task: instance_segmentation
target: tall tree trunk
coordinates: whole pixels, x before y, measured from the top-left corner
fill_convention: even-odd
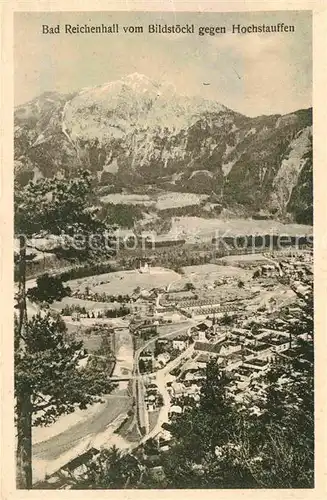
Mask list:
[[[17,453],[16,474],[17,488],[22,489],[30,489],[32,486],[32,406],[30,394],[27,389],[24,393],[20,391],[16,394],[17,444]],[[25,346],[25,340],[27,333],[26,329],[27,319],[26,296],[26,241],[24,236],[20,236],[19,239],[19,304],[18,342],[16,349],[24,350]]]
[[[18,489],[32,489],[32,408],[31,397],[29,393],[25,393],[17,395],[17,452],[16,457],[17,461],[16,466],[16,485]]]
[[[26,297],[26,240],[24,235],[20,235],[19,238],[19,300],[19,328],[18,326],[19,336],[20,340],[22,340],[24,333],[24,324],[27,320]]]

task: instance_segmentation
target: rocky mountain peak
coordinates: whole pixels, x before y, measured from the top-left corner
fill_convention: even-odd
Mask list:
[[[17,169],[22,182],[39,175],[52,175],[60,171],[73,176],[77,168],[85,167],[95,172],[101,186],[111,185],[110,189],[148,184],[167,190],[184,191],[200,193],[215,193],[218,201],[227,207],[236,203],[252,210],[270,209],[273,214],[292,215],[307,222],[312,218],[312,110],[300,110],[283,116],[274,115],[249,118],[234,111],[215,101],[179,94],[170,82],[156,82],[139,73],[133,73],[117,80],[82,90],[71,95],[45,94],[15,110],[15,156]]]

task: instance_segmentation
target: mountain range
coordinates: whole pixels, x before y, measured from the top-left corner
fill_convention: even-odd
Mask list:
[[[300,223],[311,224],[313,203],[312,182],[312,109],[303,109],[284,115],[277,114],[267,116],[247,117],[215,101],[180,95],[172,84],[154,82],[145,76],[135,73],[118,80],[67,95],[54,92],[47,92],[27,103],[16,107],[14,115],[14,137],[15,175],[18,182],[22,184],[42,176],[64,175],[73,176],[80,167],[88,168],[96,175],[99,193],[117,192],[123,189],[131,191],[149,186],[169,191],[190,192],[210,194],[216,202],[227,208],[242,207],[247,214],[263,212],[272,217],[293,220]]]

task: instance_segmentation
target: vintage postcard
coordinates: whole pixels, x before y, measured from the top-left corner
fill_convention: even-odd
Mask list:
[[[327,41],[318,42],[320,3],[266,6],[263,1],[230,6],[172,3],[145,7],[97,5],[95,9],[27,2],[5,12],[4,34],[12,30],[12,89],[1,102],[12,113],[5,130],[12,142],[12,160],[2,173],[2,195],[13,224],[3,221],[2,280],[7,279],[4,334],[4,400],[9,411],[1,434],[13,488],[6,487],[4,499],[15,489],[22,499],[28,489],[37,497],[45,490],[63,491],[78,490],[117,490],[130,495],[170,494],[169,490],[188,490],[186,494],[234,495],[269,496],[291,498],[324,498],[323,376],[320,370],[324,347],[324,268],[322,262],[324,240],[319,218],[325,209],[323,187],[324,154],[319,151],[319,108],[324,102],[314,91],[313,65],[326,63],[312,52]]]

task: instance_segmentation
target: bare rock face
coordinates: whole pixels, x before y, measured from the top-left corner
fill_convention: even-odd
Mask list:
[[[235,203],[253,211],[269,210],[276,215],[287,215],[299,222],[311,223],[312,219],[312,109],[300,110],[287,115],[262,116],[250,118],[235,112],[219,103],[199,98],[179,95],[171,84],[154,82],[143,75],[133,74],[119,80],[68,95],[47,93],[15,109],[15,146],[16,176],[20,183],[43,176],[63,175],[72,176],[81,167],[90,169],[96,174],[100,186],[124,187],[131,188],[139,185],[150,184],[167,190],[214,194],[227,209]]]

